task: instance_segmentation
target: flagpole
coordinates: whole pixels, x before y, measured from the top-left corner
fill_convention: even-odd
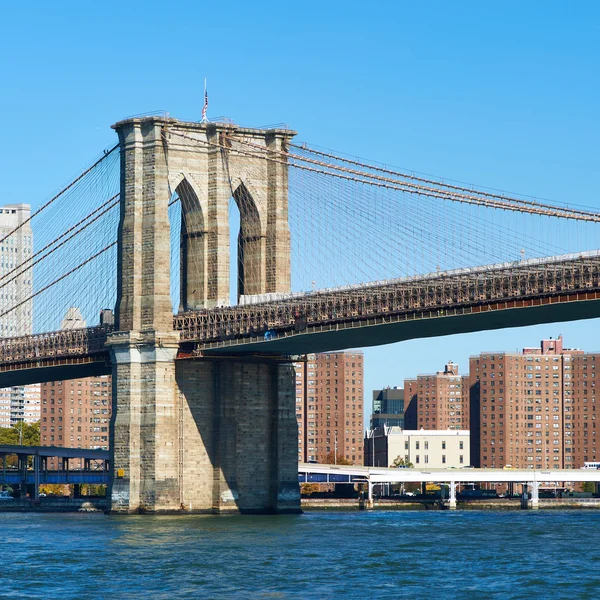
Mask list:
[[[204,102],[202,112],[202,118],[201,122],[204,123],[208,123],[208,120],[206,115],[208,106],[207,85],[207,81],[205,77],[204,80]]]

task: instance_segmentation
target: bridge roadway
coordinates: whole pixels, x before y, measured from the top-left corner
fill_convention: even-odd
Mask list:
[[[299,483],[368,483],[369,503],[373,503],[373,485],[381,483],[448,483],[450,490],[450,508],[456,508],[456,486],[460,483],[516,483],[525,484],[530,487],[532,496],[531,501],[532,508],[539,507],[539,486],[543,483],[570,482],[600,482],[600,470],[592,469],[553,469],[547,470],[525,469],[454,468],[438,469],[395,468],[299,463]]]
[[[226,355],[293,355],[385,344],[410,339],[551,322],[600,317],[600,250],[583,253],[435,273],[420,277],[407,278],[302,294],[285,294],[260,302],[249,300],[242,305],[183,313],[174,316],[174,329],[180,332],[180,359]],[[110,358],[104,343],[114,327],[104,325],[83,329],[68,330],[0,340],[0,387],[111,373]]]

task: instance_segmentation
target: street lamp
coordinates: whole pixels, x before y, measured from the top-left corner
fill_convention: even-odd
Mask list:
[[[334,433],[334,465],[337,465],[337,430],[335,430]]]

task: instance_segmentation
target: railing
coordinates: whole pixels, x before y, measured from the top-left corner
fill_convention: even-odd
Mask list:
[[[48,333],[12,338],[6,338],[0,339],[0,364],[14,362],[29,363],[51,358],[66,358],[76,356],[90,356],[106,352],[105,344],[109,333],[115,328],[111,326],[104,325],[86,328],[62,330]]]
[[[237,345],[255,341],[296,335],[305,332],[354,327],[368,324],[477,313],[505,308],[521,307],[584,299],[600,299],[600,253],[589,253],[538,261],[527,261],[474,269],[432,274],[421,278],[412,278],[290,296],[274,301],[183,313],[174,317],[174,329],[180,332],[181,342],[191,344],[193,351],[225,345]],[[107,353],[106,340],[114,327],[103,325],[82,329],[67,330],[15,338],[0,339],[0,366],[13,365],[23,368],[44,360],[66,358],[91,357]]]
[[[327,292],[317,292],[274,302],[190,312],[175,316],[175,329],[181,332],[181,340],[203,344],[238,343],[261,336],[266,339],[287,335],[294,335],[311,328],[340,326],[378,319],[408,320],[422,317],[443,316],[461,311],[472,313],[501,308],[498,303],[509,303],[515,306],[527,306],[537,299],[548,299],[548,302],[573,300],[573,294],[600,293],[600,254],[592,254],[545,262],[507,264],[484,272],[478,269],[436,274],[420,279],[410,279]]]

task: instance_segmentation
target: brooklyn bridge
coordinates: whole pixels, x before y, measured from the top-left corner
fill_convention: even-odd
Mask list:
[[[119,141],[0,241],[0,253],[8,269],[0,278],[0,317],[5,324],[0,341],[0,387],[112,373],[113,386],[111,511],[115,512],[174,511],[185,505],[199,511],[294,512],[299,510],[294,372],[291,363],[306,353],[379,345],[410,339],[600,316],[600,255],[597,232],[600,213],[404,171],[294,141],[296,133],[283,125],[248,129],[223,120],[212,123],[182,122],[163,115],[129,118],[114,125]],[[60,320],[71,307],[78,307],[90,326],[60,329]],[[24,231],[33,233],[34,251],[29,254],[20,246]],[[26,331],[28,335],[15,337],[10,331]]]

